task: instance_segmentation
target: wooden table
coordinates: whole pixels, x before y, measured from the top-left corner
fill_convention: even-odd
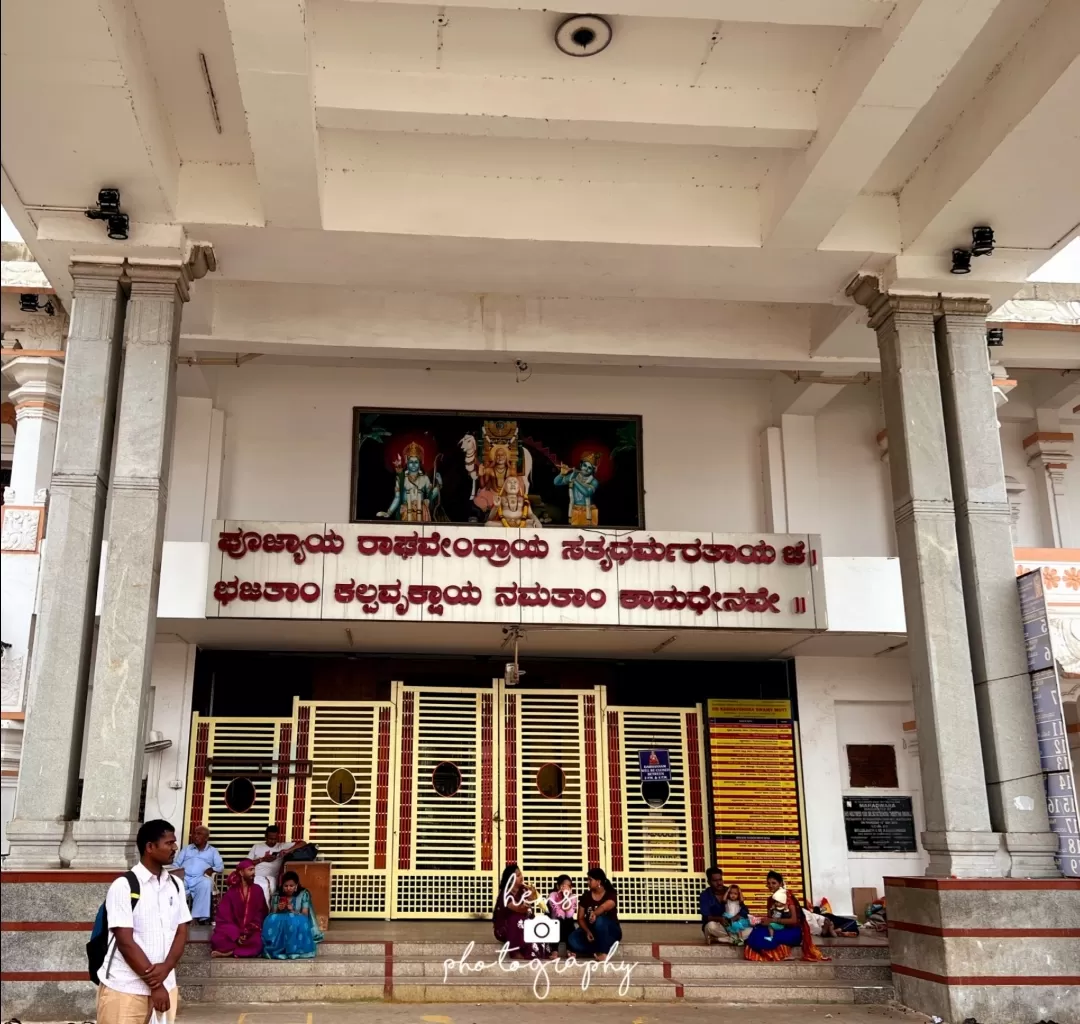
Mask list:
[[[286,861],[283,871],[294,871],[298,876],[303,887],[309,890],[319,927],[325,932],[328,928],[330,903],[331,863],[324,861]]]

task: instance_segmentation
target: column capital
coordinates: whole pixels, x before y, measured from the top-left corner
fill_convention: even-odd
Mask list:
[[[918,321],[930,321],[939,311],[939,294],[931,294],[882,291],[878,278],[864,274],[850,283],[845,293],[868,310],[868,326],[875,331],[890,318],[901,318],[911,317]]]
[[[132,295],[158,295],[164,298],[170,298],[171,289],[175,289],[183,303],[190,299],[190,284],[217,269],[216,257],[212,246],[197,244],[192,246],[187,259],[182,263],[126,261],[126,278],[130,285]]]
[[[1028,465],[1040,463],[1051,476],[1056,472],[1063,474],[1069,463],[1073,460],[1072,447],[1074,435],[1069,432],[1036,431],[1023,439],[1022,445],[1028,457]]]
[[[129,263],[127,267],[127,278],[132,298],[156,296],[167,300],[176,294],[183,303],[189,300],[191,276],[186,265],[168,264]]]
[[[984,321],[993,308],[991,303],[984,297],[970,297],[939,295],[939,313],[948,317],[968,316]]]
[[[124,279],[126,265],[124,259],[118,259],[73,257],[69,269],[74,285],[74,292],[102,291],[111,293]]]
[[[870,328],[875,329],[889,317],[898,314],[929,315],[935,317],[943,316],[953,318],[968,317],[978,321],[985,320],[993,308],[984,296],[945,295],[941,293],[894,292],[882,290],[880,280],[872,275],[859,275],[848,285],[845,294],[868,310]]]
[[[2,374],[16,385],[9,395],[13,403],[17,422],[34,418],[58,419],[64,368],[63,358],[27,356],[18,356],[5,362]]]

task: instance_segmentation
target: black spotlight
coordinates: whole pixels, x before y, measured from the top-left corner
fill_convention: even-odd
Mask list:
[[[988,327],[986,333],[986,342],[989,347],[1002,347],[1004,344],[1004,329],[1000,327]]]
[[[129,219],[128,215],[120,211],[120,193],[118,189],[112,188],[104,188],[99,190],[98,197],[98,208],[87,210],[86,215],[89,219],[106,221],[108,238],[115,240],[126,240],[129,236]]]
[[[988,226],[977,226],[972,228],[972,240],[971,255],[977,257],[991,255],[994,250],[995,242],[993,230]]]
[[[55,315],[55,308],[51,300],[46,300],[45,304],[41,305],[39,301],[39,297],[37,293],[19,293],[19,304],[20,312],[27,313],[45,312],[49,316]]]
[[[98,197],[98,207],[101,212],[107,215],[120,213],[120,193],[118,189],[112,188],[104,188],[99,190]]]
[[[957,248],[952,250],[952,258],[951,273],[955,275],[965,275],[971,273],[971,265],[972,253],[970,250]]]

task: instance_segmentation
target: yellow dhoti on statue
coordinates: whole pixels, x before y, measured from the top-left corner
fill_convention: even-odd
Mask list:
[[[580,505],[574,504],[570,506],[570,525],[582,527],[594,527],[598,526],[598,507],[593,505]]]

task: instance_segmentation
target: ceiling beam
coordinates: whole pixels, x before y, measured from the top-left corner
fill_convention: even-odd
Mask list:
[[[815,416],[831,402],[848,385],[840,384],[815,382],[809,374],[803,379],[797,381],[786,375],[780,374],[773,380],[771,396],[774,421],[784,415]]]
[[[810,354],[814,357],[877,357],[876,333],[867,327],[865,311],[859,307],[831,305],[816,305],[812,313],[810,327]]]
[[[1014,196],[1016,186],[1049,196],[1043,170],[1056,169],[1064,154],[1045,153],[1045,163],[1033,155],[1033,144],[1057,148],[1057,143],[1076,139],[1075,85],[1060,91],[1060,124],[1044,123],[1021,139],[1017,130],[1065,75],[1075,69],[1080,28],[1080,4],[1073,0],[1051,0],[1038,20],[1028,30],[901,191],[899,208],[904,249],[912,249],[916,244],[952,248],[952,226],[943,215],[959,198],[966,232],[982,212],[980,202],[963,201],[962,190],[981,176],[998,196]],[[995,166],[994,155],[1010,148],[1015,151]],[[1076,201],[1075,174],[1072,186],[1064,194]],[[1000,175],[1007,172],[1013,180],[1007,184]],[[1071,175],[1076,166],[1060,169]],[[1007,238],[999,238],[999,244],[1011,244]],[[1061,222],[1076,223],[1068,220],[1063,210]],[[1059,240],[1055,238],[1045,243],[1050,247]],[[960,236],[955,244],[968,240]]]
[[[659,11],[654,0],[595,0],[588,5],[589,12],[602,15],[677,18],[772,24],[866,28],[881,27],[895,7],[893,0],[755,0],[754,4],[741,0],[668,0]],[[550,10],[548,0],[470,0],[460,6],[502,10]],[[431,6],[430,0],[394,0],[398,3]],[[385,2],[385,0],[358,0],[358,2]]]
[[[289,228],[317,228],[321,226],[321,172],[308,49],[306,0],[224,0],[258,181],[263,214],[268,225]]]
[[[811,91],[701,88],[531,77],[466,76],[443,73],[400,73],[348,67],[321,67],[315,73],[317,114],[319,127],[354,130],[405,130],[441,134],[466,134],[737,146],[802,148],[810,139],[818,123]]]
[[[1034,408],[1068,413],[1080,399],[1080,370],[1063,370],[1059,376],[1040,382],[1032,388],[1031,401]]]
[[[768,246],[816,249],[834,227],[943,80],[963,56],[1001,0],[901,0],[882,30],[852,36],[841,58],[821,86],[817,99],[819,129],[811,145],[788,165],[767,178],[762,190],[767,212],[762,234]]]

